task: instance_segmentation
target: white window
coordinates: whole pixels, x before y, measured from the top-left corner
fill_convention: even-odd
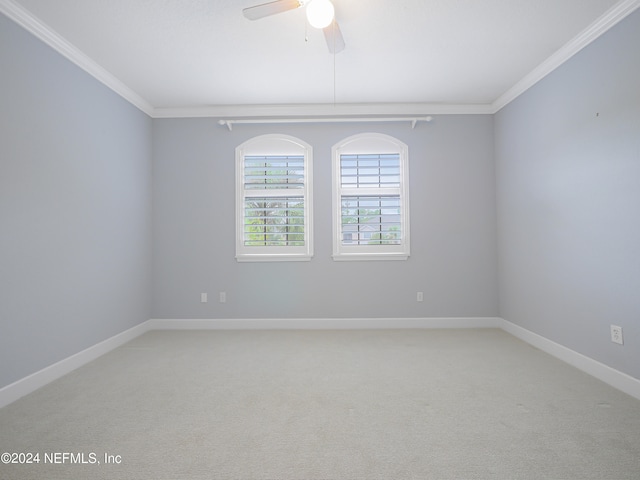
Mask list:
[[[410,253],[409,230],[408,157],[408,148],[404,143],[390,136],[374,133],[366,133],[347,138],[333,147],[333,259],[338,260],[406,260]]]
[[[312,239],[312,210],[311,199],[312,147],[304,142],[294,137],[276,134],[259,136],[249,140],[236,148],[236,257],[238,261],[276,261],[309,260],[313,254]]]

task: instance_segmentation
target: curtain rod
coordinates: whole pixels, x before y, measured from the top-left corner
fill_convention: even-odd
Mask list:
[[[401,122],[406,121],[411,122],[411,128],[414,129],[418,121],[432,122],[433,116],[425,116],[423,117],[363,117],[359,118],[351,117],[340,117],[330,118],[326,117],[318,118],[272,118],[228,120],[222,119],[218,121],[218,125],[225,126],[231,131],[234,124],[276,124],[299,123],[330,123],[353,122]]]

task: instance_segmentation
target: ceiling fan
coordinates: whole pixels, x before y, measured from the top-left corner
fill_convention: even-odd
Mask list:
[[[334,15],[334,7],[330,0],[277,0],[266,3],[257,5],[243,9],[243,15],[250,20],[257,20],[269,16],[300,8],[306,6],[306,10],[307,18],[312,26],[316,28],[322,29],[330,52],[334,54],[344,50],[345,46],[344,39]]]

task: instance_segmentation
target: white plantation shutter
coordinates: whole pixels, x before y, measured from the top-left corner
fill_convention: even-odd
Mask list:
[[[371,245],[383,245],[400,244],[402,235],[400,177],[400,156],[397,152],[390,154],[340,154],[341,200],[341,222],[342,244]]]
[[[348,138],[333,148],[334,185],[334,260],[368,259],[406,259],[409,254],[408,168],[408,154],[406,145],[394,138],[380,134],[364,134]]]
[[[257,156],[247,155],[244,159],[244,184],[246,190],[282,189],[287,190],[304,188],[304,176],[305,159],[303,155],[291,156]]]
[[[312,254],[311,243],[310,173],[311,151],[310,147],[293,137],[278,135],[265,135],[251,140],[238,148],[236,153],[237,169],[237,257],[239,261],[296,260],[308,260]]]
[[[305,160],[303,155],[297,156],[244,156],[244,220],[243,241],[245,246],[304,246],[304,182],[305,176],[304,168]]]

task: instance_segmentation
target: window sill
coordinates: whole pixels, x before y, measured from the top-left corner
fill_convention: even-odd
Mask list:
[[[408,254],[391,254],[385,253],[381,254],[363,253],[359,254],[351,253],[345,254],[334,254],[332,257],[334,261],[404,261],[408,260],[409,256]]]
[[[242,255],[237,255],[236,258],[237,262],[279,262],[302,261],[309,261],[312,259],[312,255],[279,254],[264,255],[252,254],[246,254]]]

